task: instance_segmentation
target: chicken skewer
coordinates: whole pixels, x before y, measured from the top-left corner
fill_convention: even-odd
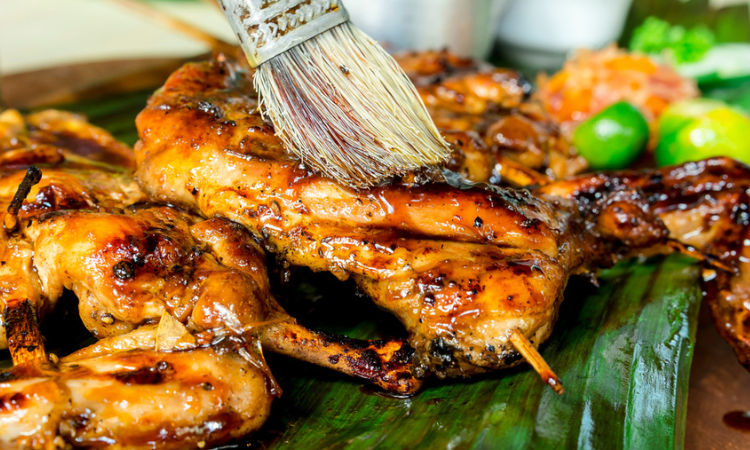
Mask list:
[[[705,291],[713,293],[707,297],[717,330],[733,347],[740,363],[750,370],[750,330],[747,325],[750,313],[745,305],[749,298],[750,268],[747,262],[750,258],[750,202],[748,194],[750,187],[750,167],[728,158],[714,158],[694,163],[648,171],[624,171],[601,175],[582,176],[543,187],[537,192],[546,196],[575,199],[580,202],[597,197],[609,197],[623,188],[638,189],[649,201],[649,207],[665,225],[671,238],[704,254],[713,255],[704,264],[716,274],[709,280],[704,280]]]
[[[223,219],[199,220],[168,207],[141,208],[132,214],[119,215],[68,211],[43,221],[29,232],[34,237],[35,265],[45,291],[55,296],[65,287],[72,289],[79,297],[79,312],[87,328],[100,339],[128,332],[167,313],[186,325],[200,343],[208,343],[225,335],[241,335],[248,324],[272,322],[253,330],[266,348],[372,381],[385,389],[403,393],[414,392],[421,384],[410,373],[410,352],[403,341],[393,341],[350,344],[304,328],[285,313],[270,293],[263,254],[243,229]],[[332,363],[332,355],[338,355],[340,362]]]
[[[136,145],[137,177],[142,188],[156,201],[167,202],[214,217],[224,217],[247,227],[266,249],[287,263],[330,272],[342,279],[352,277],[377,305],[393,313],[409,330],[419,376],[433,373],[440,377],[464,376],[517,364],[521,359],[511,337],[521,333],[536,347],[550,335],[569,275],[590,273],[637,253],[674,252],[673,239],[706,251],[666,225],[652,195],[645,195],[641,186],[649,180],[655,193],[673,189],[672,206],[686,202],[678,188],[681,172],[691,172],[689,168],[675,169],[674,173],[644,172],[619,183],[619,189],[588,192],[587,182],[609,187],[610,175],[598,174],[569,182],[551,183],[532,192],[470,185],[450,173],[446,183],[438,173],[417,174],[394,183],[367,190],[350,190],[306,171],[285,150],[255,110],[256,100],[245,68],[223,57],[210,62],[186,66],[174,73],[137,119],[141,141]],[[710,186],[706,172],[691,178],[691,186]],[[687,203],[684,208],[695,214],[701,213]],[[730,171],[723,174],[730,179],[741,175]]]
[[[206,221],[172,207],[125,206],[144,198],[124,172],[75,154],[76,148],[48,147],[40,153],[32,142],[41,136],[19,136],[26,146],[3,153],[7,166],[0,165],[0,199],[30,197],[9,211],[19,216],[3,239],[14,243],[4,246],[0,282],[12,296],[22,290],[29,300],[16,306],[4,295],[3,312],[20,320],[5,320],[3,334],[11,345],[15,367],[4,374],[0,397],[13,405],[0,410],[0,443],[22,448],[58,448],[67,444],[86,447],[105,443],[112,448],[178,448],[219,444],[257,429],[267,418],[272,397],[280,393],[260,351],[261,340],[269,349],[363,378],[398,393],[413,393],[421,384],[410,372],[412,351],[401,341],[353,341],[308,330],[287,315],[269,294],[263,255],[243,228],[221,218]],[[81,319],[101,341],[59,361],[46,355],[36,319],[37,313],[50,309],[66,286],[78,294]],[[10,190],[29,163],[42,163],[44,174],[38,186],[22,182],[21,192],[14,196]],[[106,403],[99,400],[106,393]]]
[[[175,73],[136,120],[142,138],[136,149],[138,181],[151,198],[243,224],[272,252],[288,263],[330,272],[342,279],[350,277],[381,307],[394,313],[410,332],[410,342],[416,351],[417,375],[466,376],[519,363],[519,355],[510,339],[511,330],[518,330],[537,347],[549,336],[568,276],[608,262],[625,238],[639,239],[644,247],[657,244],[666,238],[666,231],[656,219],[636,236],[617,236],[615,232],[602,239],[581,214],[575,201],[561,201],[554,205],[519,191],[429,183],[434,174],[368,190],[352,191],[304,170],[285,151],[271,129],[255,111],[255,98],[245,69],[223,58],[209,63],[187,66]]]
[[[132,346],[128,336],[119,337],[123,345],[111,346],[109,354],[86,358],[82,355],[71,355],[58,364],[54,356],[48,361],[36,318],[35,302],[25,299],[4,299],[3,321],[14,368],[2,374],[3,384],[0,388],[0,444],[17,448],[52,449],[66,447],[66,442],[84,447],[106,443],[112,448],[182,448],[186,445],[216,444],[241,436],[260,427],[268,415],[274,390],[268,370],[262,358],[254,357],[244,347],[199,348],[195,345],[177,352],[145,350]],[[22,242],[18,235],[31,228],[27,216],[18,230],[18,216],[22,203],[34,184],[41,180],[41,172],[33,165],[28,170],[5,215],[5,237]],[[28,252],[21,252],[21,258],[3,258],[5,271],[17,263],[26,264],[23,257]],[[109,402],[99,401],[104,391]],[[21,285],[29,284],[29,280],[19,280]],[[33,203],[23,204],[28,209]],[[43,293],[32,297],[41,298]]]
[[[469,152],[470,157],[451,166],[472,181],[498,183],[515,187],[534,187],[553,183],[555,178],[569,177],[583,170],[587,164],[569,150],[539,103],[521,101],[511,77],[494,76],[483,84],[476,82],[494,69],[479,67],[476,62],[460,59],[446,53],[426,52],[403,56],[401,62],[417,84],[437,123],[447,130],[475,130],[482,141]],[[746,250],[737,248],[737,242],[743,242],[743,231],[729,229],[743,227],[737,218],[750,206],[742,193],[750,173],[744,165],[726,160],[712,160],[707,162],[644,173],[628,171],[604,175],[600,174],[584,175],[538,192],[559,194],[577,201],[599,195],[624,184],[646,191],[654,200],[651,206],[670,232],[668,247],[702,261],[716,277],[704,283],[712,309],[717,329],[733,346],[741,363],[750,369],[750,334],[741,323],[747,312],[741,304],[747,297],[743,258]],[[522,114],[498,114],[498,108],[519,108]],[[485,101],[459,102],[459,98],[480,98]],[[493,173],[480,170],[481,165],[494,166]],[[722,230],[737,241],[719,237]],[[663,184],[660,177],[673,180]],[[713,217],[708,226],[705,217]],[[482,96],[494,92],[494,97]]]
[[[545,206],[545,202],[535,201],[531,198],[521,195],[516,196],[512,195],[505,196],[501,195],[497,195],[497,197],[493,197],[490,201],[502,201],[507,202],[502,206],[511,210],[514,207],[521,209],[528,207],[533,210],[538,210],[533,214],[526,211],[522,211],[522,215],[528,219],[538,219],[543,223],[537,226],[543,229],[545,224],[551,231],[555,231],[555,226],[562,225],[569,225],[575,228],[580,224],[570,210],[564,209],[568,207],[574,208],[576,204],[580,203],[581,199],[577,195],[559,195],[550,193],[543,194],[549,197],[551,199],[558,197],[563,200],[549,200],[552,202],[557,201],[561,201],[563,206],[560,211],[556,211]],[[148,328],[153,325],[144,324],[143,322],[150,322],[154,320],[156,316],[137,323],[130,323],[126,320],[122,320],[115,317],[115,314],[122,314],[123,308],[112,308],[113,313],[108,313],[113,316],[111,324],[107,323],[111,319],[103,314],[98,316],[100,321],[106,325],[113,325],[118,321],[122,322],[117,325],[127,327],[134,325],[139,327],[128,333],[124,334],[117,334],[122,331],[113,332],[110,337],[100,341],[100,344],[81,352],[76,358],[94,358],[106,356],[110,356],[114,358],[118,357],[116,350],[126,348],[136,348],[140,351],[153,351],[153,347],[149,345],[134,347],[132,345],[133,340],[138,341],[139,338],[135,337],[139,332],[143,334],[140,336],[148,335],[151,330]],[[656,243],[663,242],[664,230],[659,226],[657,221],[652,217],[646,217],[646,223],[654,225],[653,229],[648,231],[646,241],[644,241],[641,233],[632,233],[629,235],[625,235],[621,234],[611,241],[616,244],[602,244],[604,248],[599,250],[603,253],[605,253],[616,247],[623,246],[622,250],[625,251],[625,246],[629,249],[636,248],[647,247]],[[513,274],[525,282],[530,278],[525,274],[526,270],[522,267],[527,267],[532,276],[532,281],[535,272],[545,271],[549,267],[554,269],[554,265],[560,261],[549,260],[547,261],[547,266],[541,267],[545,264],[542,260],[542,266],[536,266],[536,260],[526,258],[524,253],[519,253],[515,256],[521,255],[521,257],[511,260],[512,264],[507,264],[515,270],[519,272]],[[517,347],[527,347],[533,350],[534,346],[538,346],[540,342],[539,335],[533,336],[533,343],[530,345],[525,345],[524,340],[528,341],[529,338],[525,339],[524,333],[529,330],[519,332],[517,328],[509,328],[506,338],[508,343],[502,350],[493,349],[493,352],[497,351],[500,353],[510,350]],[[460,246],[455,246],[452,250],[457,254],[461,253],[461,251],[467,249],[471,250],[472,246],[468,244],[479,244],[476,242],[472,242],[472,239],[476,239],[476,236],[472,236],[464,231],[465,232],[458,233]],[[438,342],[433,342],[432,349],[436,355],[431,355],[433,359],[438,359],[444,363],[450,364],[449,358],[446,358],[445,349],[450,343],[447,346],[443,340],[442,344],[438,339]],[[75,227],[76,220],[80,219],[81,215],[71,214],[66,213],[61,215],[50,215],[52,222],[56,220],[58,224],[63,223],[62,228],[65,228],[65,222],[69,220],[71,227]],[[479,262],[474,268],[469,268],[469,271],[474,271],[474,273],[480,271],[483,263],[481,259],[482,257],[479,253],[479,249],[477,249],[477,253],[470,255],[472,257],[465,259],[455,259],[450,261],[459,261],[459,264],[465,264],[468,262],[472,263]],[[388,289],[392,291],[392,287],[397,284],[396,280],[403,285],[405,279],[408,284],[408,278],[395,279],[397,280],[391,279],[385,281],[372,284],[371,289],[375,291],[381,289]],[[632,196],[633,192],[629,192],[630,198],[626,199],[626,201],[616,196],[607,198],[615,201],[611,202],[615,203],[619,202],[624,205],[629,205],[642,206],[641,200],[644,200],[636,195],[634,199]],[[447,245],[449,253],[450,253],[453,236],[443,230],[442,232],[438,233],[441,240],[436,241],[441,245],[440,251],[444,249]],[[383,241],[379,241],[380,238],[393,239],[393,235],[389,236],[388,230],[378,229],[380,230],[368,230],[375,239],[371,242],[382,245]],[[214,331],[215,329],[199,331],[200,330],[196,329],[190,331],[192,336],[195,332],[196,339],[202,338],[206,338],[206,341],[210,341],[207,335],[201,333],[207,331]],[[502,259],[505,255],[501,252],[500,253],[491,251],[491,258],[487,258],[488,261],[493,258],[497,261]],[[310,355],[309,350],[302,346],[300,347],[291,346],[286,347],[292,349],[288,351],[292,354],[292,350],[296,348],[300,349],[301,353],[304,354]],[[103,218],[106,216],[99,212],[98,212],[96,213],[85,213],[84,216],[89,216],[86,218]],[[502,241],[498,240],[495,236],[488,235],[481,238],[494,243],[495,241],[502,246]],[[437,293],[435,300],[435,304],[440,301],[440,293],[439,289],[433,289],[432,294]],[[422,194],[424,198],[433,193],[428,189],[416,192]],[[401,242],[401,248],[405,247],[410,251],[414,251],[415,247],[409,248],[409,242]],[[527,352],[523,354],[527,359],[534,360],[533,352]],[[120,267],[119,273],[123,274],[127,274],[128,270],[126,265]],[[468,292],[472,290],[472,285],[465,286],[459,286],[459,289],[462,289]],[[553,246],[547,246],[542,253],[548,252],[550,253],[554,253]],[[544,233],[540,233],[541,235],[537,242],[545,244]],[[203,242],[210,247],[214,245],[211,241],[211,239],[204,239]],[[365,286],[371,281],[367,280],[359,279],[361,286]],[[264,329],[268,329],[279,323],[271,323],[261,327]],[[231,223],[217,218],[217,222],[221,222],[226,226],[231,226]],[[141,213],[141,209],[133,212],[128,212],[127,215],[136,215]],[[195,233],[201,234],[196,227],[195,231],[191,230],[190,233],[195,239]],[[507,359],[511,364],[513,362],[514,355],[507,355]],[[545,259],[544,257],[534,253],[531,258]],[[435,288],[431,283],[423,283],[421,279],[422,285],[431,288]],[[395,239],[400,241],[406,239],[406,240],[413,239],[416,241],[417,239],[410,236],[407,238],[401,238]],[[201,108],[211,110],[211,104],[206,105],[202,105]],[[643,218],[636,210],[636,214],[631,214],[630,217],[636,217]],[[36,227],[36,231],[31,231],[35,234],[38,230],[40,236],[42,233],[41,227]],[[262,241],[267,245],[270,243],[268,238],[263,237]],[[212,250],[211,252],[215,258],[221,253]],[[633,239],[635,235],[641,240],[632,242],[628,239]],[[388,197],[387,192],[381,192],[389,201],[393,197]],[[193,350],[187,349],[175,350],[178,352],[187,352]],[[324,353],[322,356],[319,354],[314,354],[322,359],[328,355]],[[218,241],[231,242],[231,239],[226,239],[222,238]],[[243,331],[248,326],[252,326],[252,322],[242,327]],[[607,227],[599,227],[596,232],[600,232]],[[269,342],[289,342],[282,340],[272,340]],[[162,318],[167,317],[172,317],[172,313],[165,316],[162,312]],[[319,342],[323,343],[327,340],[323,336]],[[454,369],[454,367],[448,367],[444,373]],[[578,270],[575,266],[573,269],[567,268],[571,272]],[[408,182],[403,185],[410,189],[414,186],[408,186]],[[478,210],[482,211],[487,205],[481,206]],[[101,360],[97,360],[96,365],[102,365]],[[192,193],[192,188],[198,186],[190,186],[191,195],[196,195]],[[74,362],[64,359],[63,364],[70,362]],[[598,216],[595,215],[587,218],[588,219],[596,218]],[[428,242],[429,241],[426,236],[421,239]],[[476,200],[480,200],[482,197],[472,197]],[[272,212],[274,208],[272,204],[269,208]],[[602,205],[603,206],[612,207],[612,204]],[[386,352],[396,353],[392,350],[386,350]],[[115,264],[109,268],[113,269],[118,264]],[[492,265],[488,263],[483,267],[488,267]],[[438,272],[436,278],[440,278],[440,272]],[[451,275],[445,274],[448,276],[452,277],[455,272],[452,272]],[[205,226],[210,229],[214,228],[209,225]],[[338,245],[338,243],[334,242],[330,245]],[[441,192],[438,188],[437,194],[441,194]],[[566,200],[572,201],[566,205]],[[221,256],[218,256],[218,259],[225,259]],[[254,322],[258,323],[269,322],[267,321]],[[214,333],[214,337],[220,336],[218,334]],[[156,342],[156,337],[150,340]],[[471,368],[466,372],[471,374]],[[159,208],[146,208],[149,209],[155,210]],[[97,327],[104,327],[100,323]],[[396,202],[391,202],[391,204],[399,204]],[[32,201],[29,206],[34,206]],[[574,256],[571,260],[572,261],[576,260]],[[550,308],[549,303],[545,307]],[[153,371],[149,368],[148,373]],[[43,231],[48,233],[49,229]],[[340,276],[344,274],[339,271]],[[156,367],[146,365],[145,367]],[[477,223],[476,218],[473,223]],[[461,224],[461,219],[457,221]],[[417,231],[422,231],[422,229],[417,229]],[[426,280],[432,282],[436,280]],[[188,325],[192,326],[188,320]],[[409,230],[410,233],[415,230]],[[566,257],[571,255],[562,255]],[[154,332],[149,335],[153,336]],[[516,213],[519,211],[511,211]],[[533,217],[535,213],[537,217]],[[358,277],[356,273],[354,277]],[[550,224],[555,225],[550,227]],[[523,240],[520,241],[523,245]],[[554,270],[549,271],[554,273]],[[193,320],[193,325],[196,323]],[[569,218],[573,216],[572,220]],[[66,236],[70,234],[67,232]],[[426,248],[431,251],[429,247]],[[517,243],[519,241],[513,241]],[[365,244],[366,246],[371,244]],[[106,330],[106,327],[102,328]],[[437,249],[437,247],[432,248]]]
[[[25,286],[25,291],[9,298],[33,298],[36,311],[42,317],[67,287],[78,295],[80,316],[89,330],[99,339],[129,332],[143,325],[160,319],[165,311],[175,316],[206,342],[225,334],[243,335],[245,326],[270,320],[270,324],[257,327],[262,341],[269,349],[371,381],[385,389],[405,394],[415,391],[422,384],[410,374],[411,350],[403,341],[352,341],[306,329],[286,314],[270,293],[263,253],[242,228],[223,219],[204,220],[169,207],[125,207],[146,199],[125,173],[111,175],[95,167],[83,171],[82,164],[94,165],[91,160],[68,154],[45,170],[45,177],[22,207],[22,226],[13,238],[24,251],[8,245],[0,282],[14,289]],[[4,170],[0,191],[10,192],[9,185],[16,183],[23,167],[14,163]],[[31,151],[15,151],[23,164],[39,156]]]

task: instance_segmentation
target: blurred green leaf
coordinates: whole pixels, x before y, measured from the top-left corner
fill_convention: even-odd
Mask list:
[[[642,25],[635,29],[629,46],[631,50],[651,54],[663,55],[678,64],[699,61],[715,43],[716,39],[712,31],[704,25],[700,25],[687,29],[681,25],[672,26],[667,22],[651,16],[646,19]]]

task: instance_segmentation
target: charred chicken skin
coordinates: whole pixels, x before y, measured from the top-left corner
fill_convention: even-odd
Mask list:
[[[177,71],[152,98],[137,120],[141,141],[136,145],[137,180],[153,200],[174,204],[209,217],[223,217],[246,226],[265,247],[285,263],[332,273],[342,279],[350,277],[381,307],[395,314],[409,331],[418,374],[434,373],[440,376],[465,376],[514,364],[520,359],[508,336],[519,331],[537,346],[549,336],[568,276],[607,265],[634,248],[664,244],[667,234],[662,222],[648,212],[647,201],[635,190],[617,193],[608,203],[583,211],[574,199],[556,198],[549,202],[521,190],[450,184],[424,174],[368,190],[353,191],[309,172],[287,154],[271,128],[260,116],[247,69],[222,57],[208,63],[190,64]],[[610,218],[619,202],[643,222],[643,226],[624,228]]]
[[[714,322],[719,332],[732,346],[741,364],[750,370],[750,310],[747,305],[750,298],[750,199],[750,167],[728,158],[714,158],[685,165],[645,171],[629,171],[581,176],[542,187],[535,192],[546,197],[572,199],[582,206],[598,203],[617,194],[635,189],[646,199],[648,209],[662,221],[669,233],[669,237],[687,246],[688,253],[695,249],[716,259],[707,262],[706,291]],[[630,211],[617,205],[611,219],[615,228],[626,229],[643,225],[634,223]],[[725,270],[715,270],[717,265]]]
[[[451,132],[445,137],[456,146],[458,157],[467,147],[460,143],[468,138],[455,136],[456,132],[464,133],[483,142],[490,151],[485,153],[484,169],[492,170],[496,164],[520,165],[554,178],[562,178],[582,172],[587,166],[586,160],[579,157],[549,118],[541,103],[526,98],[531,86],[517,71],[493,67],[488,64],[471,59],[458,57],[444,50],[397,54],[396,59],[413,81],[437,126],[445,132]],[[478,162],[478,155],[471,150],[469,162]],[[454,170],[459,169],[454,163],[448,167]]]
[[[5,126],[0,174],[0,201],[3,243],[0,275],[3,346],[9,347],[16,367],[0,376],[0,444],[16,448],[55,448],[64,445],[122,448],[183,448],[195,445],[214,445],[258,429],[268,415],[272,397],[280,392],[262,356],[260,346],[372,381],[385,389],[400,393],[412,393],[422,384],[410,373],[412,350],[402,341],[357,341],[308,330],[289,317],[270,294],[264,254],[244,228],[221,217],[208,220],[173,207],[148,204],[128,170],[87,157],[106,159],[107,134],[68,114],[47,112],[60,125],[72,119],[79,121],[73,131],[65,127],[65,139],[29,124],[36,116],[26,118],[10,110],[0,116]],[[66,288],[78,296],[82,323],[101,341],[61,360],[49,363],[37,322],[53,307]],[[89,139],[96,132],[104,144]]]

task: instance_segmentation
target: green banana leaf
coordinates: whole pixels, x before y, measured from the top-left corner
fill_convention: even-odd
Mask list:
[[[581,280],[571,280],[552,336],[541,348],[542,355],[560,377],[566,389],[564,396],[555,395],[527,365],[466,380],[435,380],[414,398],[392,398],[378,394],[362,383],[328,371],[285,358],[268,355],[269,363],[285,393],[275,401],[269,422],[247,441],[222,448],[367,449],[489,449],[493,448],[660,449],[683,449],[689,373],[701,294],[698,284],[699,269],[693,260],[677,255],[664,258],[625,262],[601,274],[598,289]],[[301,270],[288,285],[278,288],[289,310],[309,326],[358,338],[380,338],[386,335],[403,336],[404,331],[395,320],[355,294],[352,285],[342,285],[326,275],[314,275]],[[149,94],[145,92],[67,107],[87,114],[94,123],[104,127],[131,145],[137,138],[132,121]],[[67,324],[65,330],[48,330],[48,347],[63,354],[92,340],[79,324],[73,331]]]
[[[581,280],[574,280],[567,291],[553,335],[540,351],[561,379],[567,392],[559,397],[527,366],[494,373],[476,379],[435,382],[414,398],[398,399],[377,395],[354,381],[293,361],[274,359],[269,361],[285,393],[275,404],[270,422],[252,442],[265,448],[326,449],[406,448],[411,449],[506,449],[551,448],[604,449],[683,449],[689,372],[701,293],[697,283],[699,271],[693,261],[680,255],[639,262],[629,261],[601,274],[601,288],[596,289]],[[328,289],[315,289],[303,281],[291,288],[298,291],[292,303],[308,304],[308,325],[361,337],[379,337],[374,330],[392,329],[387,317],[379,318],[376,311],[368,310],[366,299],[329,300],[342,292],[330,282],[316,283]],[[294,313],[302,317],[303,307]]]

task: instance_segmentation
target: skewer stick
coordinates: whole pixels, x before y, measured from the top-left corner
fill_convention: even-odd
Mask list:
[[[46,355],[43,338],[40,331],[34,307],[31,301],[27,299],[19,300],[17,299],[7,300],[2,316],[2,319],[5,326],[8,345],[13,363],[15,365],[37,360],[42,361],[46,359]]]
[[[15,229],[18,223],[18,214],[22,206],[23,201],[28,195],[32,187],[38,183],[42,177],[42,172],[35,166],[30,166],[27,171],[10,204],[4,219],[4,226],[7,233],[12,233]]]
[[[509,338],[511,342],[519,352],[541,377],[544,382],[554,389],[557,394],[562,396],[564,389],[559,379],[536,349],[526,337],[518,329],[512,329]]]
[[[154,7],[137,0],[110,0],[141,14],[174,30],[182,33],[207,44],[213,51],[222,52],[229,52],[234,51],[235,46],[206,32],[191,24],[176,18]]]
[[[720,261],[716,258],[701,251],[690,245],[687,245],[675,240],[668,240],[668,246],[678,252],[696,259],[709,265],[715,268],[729,273],[738,274],[738,270],[737,269],[727,265]]]

